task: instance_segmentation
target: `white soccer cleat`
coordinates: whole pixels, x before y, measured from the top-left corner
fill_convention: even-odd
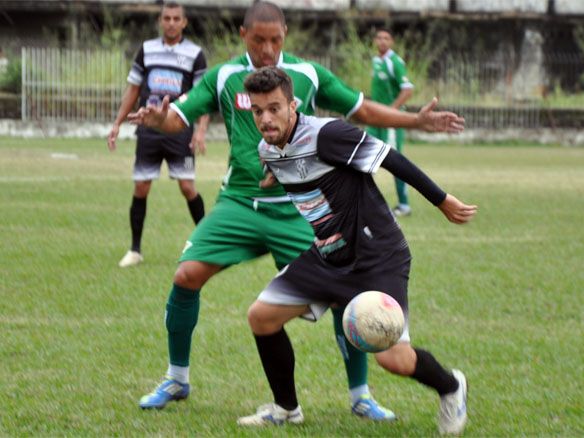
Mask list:
[[[284,425],[285,423],[300,424],[305,420],[300,406],[290,411],[285,409],[274,403],[271,403],[260,406],[257,410],[255,414],[249,416],[241,417],[237,420],[237,424],[241,426],[253,426],[257,427],[273,425]]]
[[[412,214],[412,210],[410,206],[401,204],[398,205],[392,209],[392,211],[395,217],[404,217],[409,216]]]
[[[441,397],[440,403],[439,426],[439,430],[440,434],[447,434],[456,435],[461,434],[467,421],[467,383],[464,374],[459,370],[453,369],[452,373],[459,383],[459,387],[455,392],[447,394]]]
[[[143,262],[143,256],[139,253],[135,251],[129,250],[120,261],[118,265],[123,268],[133,266],[135,266],[142,262]]]

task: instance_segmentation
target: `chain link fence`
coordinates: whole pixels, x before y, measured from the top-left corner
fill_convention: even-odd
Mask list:
[[[464,116],[468,128],[520,128],[563,127],[578,128],[584,126],[584,58],[579,54],[557,54],[553,56],[510,56],[503,54],[498,57],[469,56],[464,54],[452,54],[434,63],[425,78],[418,78],[410,108],[415,109],[435,96],[439,96],[441,108],[452,110]],[[126,83],[126,77],[131,61],[121,52],[98,50],[82,50],[35,48],[22,48],[22,120],[52,120],[109,122],[115,118]],[[335,72],[341,61],[331,55],[310,57]],[[363,59],[363,73],[369,76],[370,59]]]
[[[125,86],[129,63],[124,53],[115,51],[38,48],[25,47],[21,49],[22,77],[21,112],[23,120],[103,121],[110,121],[115,118]]]

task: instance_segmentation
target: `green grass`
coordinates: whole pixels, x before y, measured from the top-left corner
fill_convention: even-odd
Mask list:
[[[306,425],[258,432],[237,429],[235,420],[271,398],[246,320],[246,309],[275,271],[269,257],[231,268],[217,276],[204,288],[200,322],[196,330],[191,364],[192,398],[160,412],[141,412],[136,405],[140,396],[153,388],[166,369],[167,357],[163,312],[177,257],[193,226],[177,184],[164,176],[155,183],[150,197],[143,246],[146,262],[137,268],[121,270],[116,265],[129,244],[128,209],[132,191],[131,172],[134,143],[122,141],[116,154],[109,154],[104,140],[25,140],[0,137],[0,436],[167,436],[171,435],[222,436],[436,436],[437,396],[411,380],[387,375],[370,360],[370,384],[377,399],[397,412],[401,420],[395,424],[372,424],[350,416],[342,363],[334,342],[330,315],[316,325],[295,320],[288,329],[297,355],[297,388],[306,416]],[[415,344],[430,349],[444,364],[464,369],[470,385],[468,436],[584,436],[583,300],[584,278],[584,149],[552,147],[431,146],[419,144],[407,147],[407,154],[447,190],[481,207],[476,221],[462,228],[448,223],[416,193],[411,196],[415,215],[401,221],[414,256],[410,286],[411,329]],[[225,167],[226,145],[215,142],[197,163],[198,186],[210,209]],[[386,196],[395,199],[391,178],[382,171],[378,179]],[[51,158],[53,153],[77,155],[77,159]]]

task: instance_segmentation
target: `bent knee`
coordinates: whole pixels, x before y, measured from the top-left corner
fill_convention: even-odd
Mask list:
[[[271,311],[271,307],[266,305],[260,301],[256,301],[249,307],[247,316],[248,318],[248,322],[252,330],[255,335],[268,335],[276,333],[282,328],[283,324]]]
[[[410,376],[414,373],[416,364],[416,354],[415,352],[409,343],[398,343],[388,350],[375,354],[375,359],[379,365],[391,373],[403,376]]]
[[[220,271],[221,266],[209,264],[197,261],[185,261],[180,263],[175,273],[173,281],[179,286],[191,289],[199,289],[215,274]]]

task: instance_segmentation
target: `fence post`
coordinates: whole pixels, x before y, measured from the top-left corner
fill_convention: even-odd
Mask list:
[[[26,101],[26,67],[27,69],[26,62],[26,48],[22,46],[21,51],[21,120],[26,122],[27,118],[26,113],[27,112]]]

